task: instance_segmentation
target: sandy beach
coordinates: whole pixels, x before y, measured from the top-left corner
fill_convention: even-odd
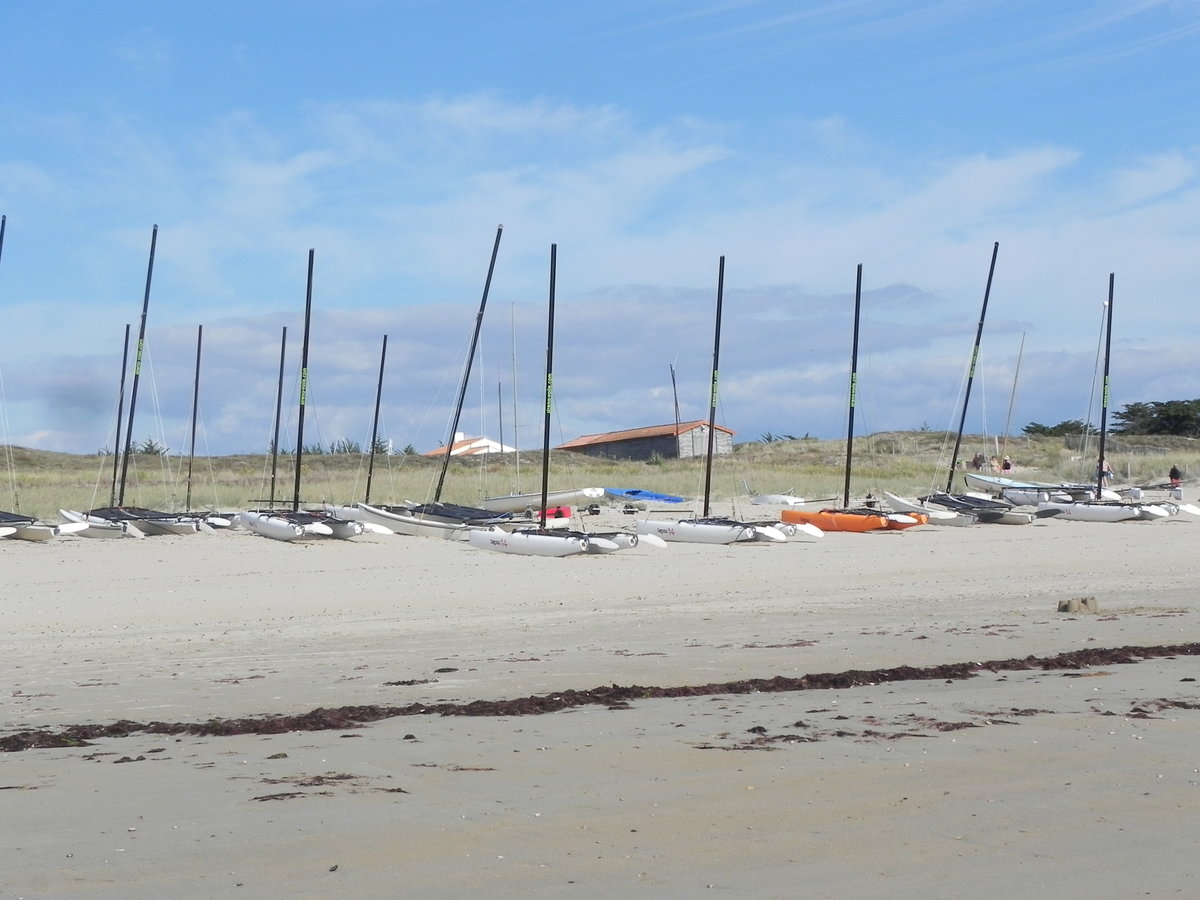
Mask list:
[[[128,721],[127,735],[0,753],[3,847],[0,898],[609,897],[613,896],[1130,898],[1200,897],[1200,665],[1194,655],[1152,649],[1192,647],[1200,640],[1199,519],[1181,516],[1155,523],[1095,524],[1044,520],[1029,526],[926,527],[784,544],[683,545],[563,559],[504,556],[441,541],[390,535],[283,545],[245,532],[109,541],[65,538],[42,545],[0,540],[4,717],[0,738]],[[141,727],[300,716],[326,709],[325,729],[223,734]],[[615,687],[696,688],[689,696],[571,694]],[[1099,613],[1058,613],[1059,601],[1094,597]],[[520,716],[519,698],[537,698],[556,711]],[[748,689],[743,682],[777,678],[786,689]],[[884,676],[822,679],[813,676],[883,671]],[[357,722],[349,706],[387,714]]]

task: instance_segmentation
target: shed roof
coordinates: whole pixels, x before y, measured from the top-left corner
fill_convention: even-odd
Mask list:
[[[451,456],[482,455],[494,453],[501,453],[514,452],[514,448],[509,447],[486,437],[463,437],[459,435],[451,445],[449,451]],[[444,445],[424,453],[425,457],[443,457],[448,450]]]
[[[708,425],[707,420],[696,420],[687,422],[673,423],[582,436],[560,445],[555,449],[578,449],[586,447],[623,442],[631,440],[683,434]],[[715,430],[734,435],[735,431],[720,425],[715,425]]]

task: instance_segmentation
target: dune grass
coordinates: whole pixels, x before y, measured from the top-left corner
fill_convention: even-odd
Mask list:
[[[812,500],[843,497],[846,441],[801,439],[739,444],[733,454],[714,460],[711,495],[714,515],[728,513],[749,490],[765,493],[790,493]],[[111,455],[69,455],[13,447],[5,456],[11,460],[0,508],[57,522],[59,508],[77,509],[108,505],[115,461]],[[889,432],[855,438],[851,497],[887,490],[909,496],[944,487],[954,436],[939,432]],[[704,459],[634,461],[595,459],[568,452],[552,453],[549,481],[551,489],[589,486],[634,487],[683,496],[698,506],[704,491]],[[233,510],[266,503],[271,498],[271,461],[265,454],[197,458],[191,462],[191,508]],[[1091,481],[1094,477],[1096,446],[1081,449],[1058,437],[1022,437],[1004,443],[971,435],[963,440],[959,458],[1010,454],[1016,466],[1014,476],[1049,481]],[[541,490],[540,452],[529,451],[513,456],[451,461],[441,499],[470,505],[487,496]],[[1178,465],[1186,475],[1200,474],[1200,441],[1182,438],[1110,438],[1107,455],[1121,484],[1163,485],[1170,465]],[[128,466],[124,503],[158,509],[183,510],[188,496],[188,460],[133,453]],[[362,501],[366,496],[368,457],[354,454],[321,454],[304,456],[302,498],[305,503]],[[417,455],[376,456],[370,498],[376,504],[432,499],[442,463]],[[292,457],[279,458],[274,489],[276,502],[291,501],[295,484]]]

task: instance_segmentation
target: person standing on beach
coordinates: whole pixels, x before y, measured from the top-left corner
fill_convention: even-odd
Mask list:
[[[1173,488],[1181,486],[1182,474],[1177,465],[1172,465],[1169,472],[1169,476],[1170,486]]]
[[[1012,462],[1009,456],[1006,455],[1003,460],[1001,467],[1002,471],[1006,476],[1010,474],[1013,468]]]
[[[1110,481],[1114,473],[1107,459],[1102,459],[1099,468],[1099,477],[1101,486],[1106,487],[1110,486]]]

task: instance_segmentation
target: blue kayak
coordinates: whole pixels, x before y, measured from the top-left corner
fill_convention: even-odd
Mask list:
[[[612,499],[628,502],[646,502],[679,503],[684,502],[684,498],[642,489],[609,488],[605,487],[605,495]]]

